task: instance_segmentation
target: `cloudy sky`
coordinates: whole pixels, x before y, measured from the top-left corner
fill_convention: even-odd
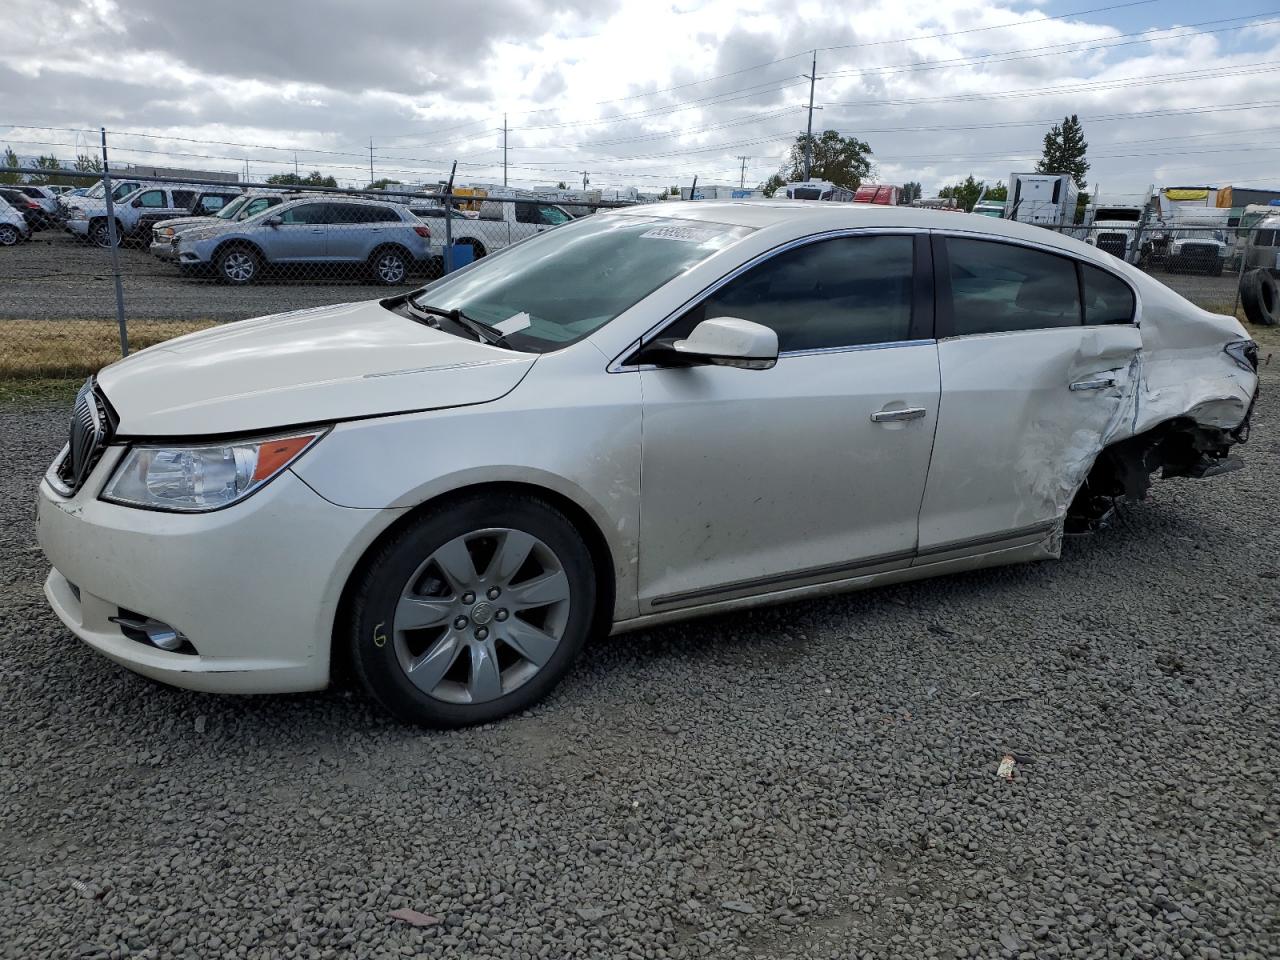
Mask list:
[[[1046,127],[1066,113],[1080,114],[1090,143],[1091,179],[1107,195],[1178,183],[1280,185],[1280,124],[1267,125],[1280,100],[1280,0],[1249,0],[1221,5],[1185,0],[1045,0],[756,3],[752,0],[483,0],[470,4],[417,0],[292,0],[191,3],[168,0],[6,0],[7,21],[22,28],[0,32],[0,140],[24,156],[49,152],[70,159],[107,127],[116,162],[247,171],[253,179],[295,168],[324,170],[345,183],[367,183],[372,140],[375,176],[433,183],[457,160],[460,182],[501,182],[503,113],[509,118],[509,178],[514,185],[571,184],[648,189],[679,183],[737,183],[742,172],[753,185],[777,170],[789,143],[805,127],[810,51],[817,48],[816,129],[833,128],[869,141],[884,182],[922,181],[926,194],[969,173],[994,182],[1035,162]]]

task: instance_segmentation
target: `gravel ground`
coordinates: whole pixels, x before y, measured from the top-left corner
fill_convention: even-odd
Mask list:
[[[318,280],[313,270],[305,282],[282,280],[237,288],[179,276],[175,266],[155,259],[145,248],[127,247],[120,249],[127,317],[136,319],[233,321],[282,311],[387,296],[388,288],[366,284],[357,279]],[[73,240],[69,234],[55,230],[37,232],[34,242],[0,250],[0,319],[115,319],[114,290],[108,252]],[[1214,311],[1230,313],[1235,302],[1238,277],[1230,274],[1219,277],[1165,273],[1157,268],[1157,277],[1192,301]]]
[[[438,734],[395,726],[349,691],[290,697],[216,698],[154,686],[92,654],[57,623],[39,593],[45,565],[31,534],[33,484],[62,439],[64,412],[0,412],[0,519],[0,952],[7,956],[608,958],[1280,957],[1280,780],[1279,377],[1268,371],[1246,470],[1205,482],[1167,481],[1102,535],[1069,543],[1063,561],[996,570],[667,628],[589,645],[581,665],[549,700],[525,715],[485,728]],[[439,921],[421,929],[387,916],[409,906]],[[1004,753],[1016,757],[1012,783],[996,776]]]

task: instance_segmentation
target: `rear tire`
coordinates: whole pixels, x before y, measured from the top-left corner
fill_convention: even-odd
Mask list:
[[[20,242],[22,238],[22,234],[13,226],[9,224],[0,225],[0,246],[13,246]]]
[[[256,280],[261,272],[261,259],[254,250],[242,246],[233,246],[222,250],[216,256],[215,269],[218,280],[231,285],[246,285]]]
[[[589,550],[567,517],[535,496],[479,493],[424,512],[382,546],[366,564],[353,585],[348,641],[352,666],[367,692],[394,716],[405,722],[448,728],[489,722],[529,707],[548,693],[570,669],[592,628],[597,584]]]
[[[1264,269],[1254,269],[1244,275],[1241,283],[1240,294],[1246,317],[1251,323],[1261,326],[1274,326],[1280,323],[1280,286],[1270,272]]]
[[[374,252],[369,261],[369,269],[375,283],[387,286],[393,286],[405,283],[409,276],[410,257],[399,247],[384,247]]]

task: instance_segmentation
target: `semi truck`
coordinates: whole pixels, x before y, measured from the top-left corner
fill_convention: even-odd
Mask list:
[[[1011,220],[1053,228],[1069,227],[1075,223],[1075,213],[1079,192],[1070,174],[1060,173],[1014,173],[1010,175],[1008,199],[1006,203],[1006,217]]]

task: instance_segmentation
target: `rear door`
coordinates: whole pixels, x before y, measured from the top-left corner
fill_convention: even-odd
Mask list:
[[[1123,416],[1131,390],[1131,368],[1141,348],[1133,289],[1116,275],[1034,246],[962,236],[933,237],[937,303],[938,354],[942,392],[936,439],[921,511],[919,563],[1037,540],[1057,527],[1104,439],[1123,434]]]

